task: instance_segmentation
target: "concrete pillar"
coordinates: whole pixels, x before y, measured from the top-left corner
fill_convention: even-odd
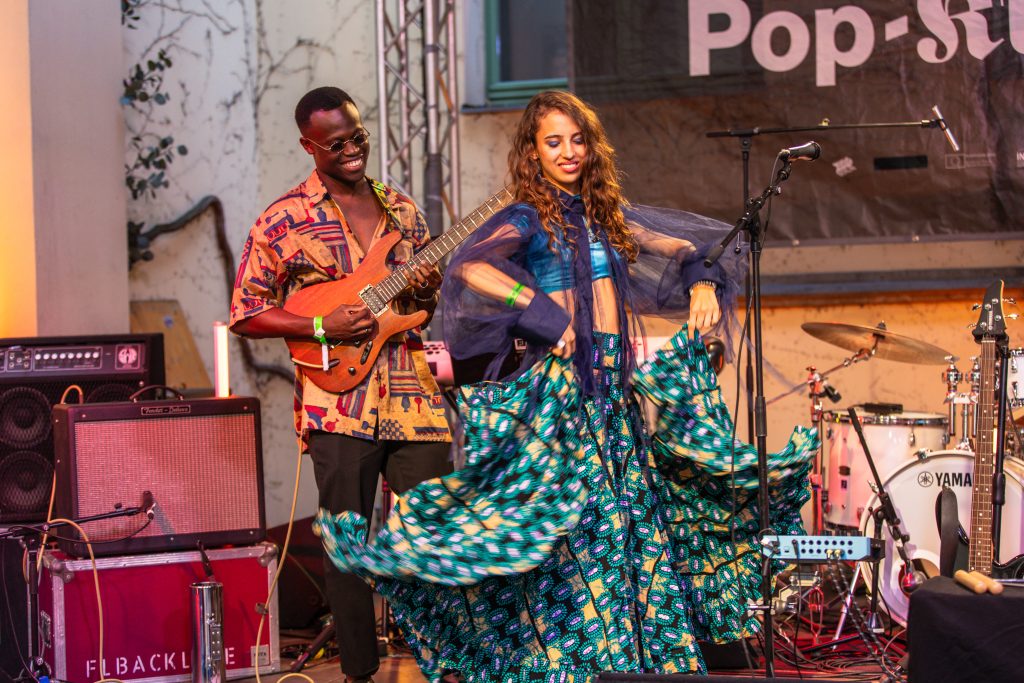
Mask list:
[[[124,185],[124,123],[119,100],[123,75],[120,11],[118,2],[72,3],[62,0],[7,0],[0,4],[0,86],[5,94],[5,106],[0,109],[0,146],[4,158],[0,168],[0,206],[5,256],[0,267],[0,337],[126,332],[129,326],[126,231],[126,191]]]

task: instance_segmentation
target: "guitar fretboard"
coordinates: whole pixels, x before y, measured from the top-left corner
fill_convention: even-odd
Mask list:
[[[975,446],[975,455],[973,489],[971,509],[971,529],[969,541],[969,570],[990,574],[994,558],[993,543],[993,483],[995,468],[996,390],[996,343],[994,339],[982,339],[981,345],[979,408]]]
[[[378,295],[385,301],[390,301],[409,286],[405,275],[406,271],[422,264],[435,265],[499,210],[511,203],[514,197],[508,186],[494,195],[458,223],[430,242],[407,262],[393,272],[374,287]]]

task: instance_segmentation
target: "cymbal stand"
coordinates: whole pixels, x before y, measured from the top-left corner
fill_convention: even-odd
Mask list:
[[[818,375],[822,381],[835,372],[859,362],[866,361],[875,355],[878,341],[877,337],[872,349],[861,349],[835,366]],[[804,388],[811,387],[812,377],[809,376],[806,380],[792,386],[791,388],[767,401],[767,405],[771,405],[788,396]],[[842,399],[837,393],[837,400]]]
[[[806,383],[809,389],[808,395],[811,402],[811,423],[820,436],[824,410],[822,398],[827,396],[833,403],[841,400],[841,396],[837,390],[829,384],[824,375],[817,372],[815,366],[808,366],[808,376]],[[824,487],[823,477],[824,441],[819,438],[819,443],[813,463],[810,478],[812,490],[812,525],[814,534],[821,535],[824,530],[823,505],[826,501],[827,493]]]
[[[873,537],[877,547],[882,548],[881,552],[871,559],[872,566],[870,607],[866,623],[867,628],[876,634],[884,631],[879,614],[879,583],[880,565],[884,555],[884,548],[882,544],[882,527],[884,516],[884,509],[880,506],[869,510],[872,516],[873,526]],[[858,562],[850,586],[850,592],[845,598],[843,607],[835,633],[831,642],[833,649],[842,642],[847,642],[840,638],[849,612],[853,607],[854,591],[862,571],[863,562]],[[857,638],[853,635],[849,640]]]
[[[973,436],[974,416],[978,398],[977,384],[980,374],[980,368],[977,361],[977,357],[973,357],[974,365],[971,374],[971,392],[959,392],[958,388],[964,377],[956,365],[957,357],[948,355],[949,365],[943,373],[942,377],[946,381],[947,391],[944,401],[948,406],[949,413],[948,436],[951,444],[957,432],[957,407],[960,406],[961,437],[954,447],[958,450],[970,450],[970,440]]]

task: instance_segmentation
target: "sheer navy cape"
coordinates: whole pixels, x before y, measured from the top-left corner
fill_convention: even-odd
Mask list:
[[[538,240],[549,241],[535,206],[518,202],[502,209],[466,239],[452,256],[442,288],[442,310],[445,342],[454,361],[494,354],[485,379],[499,379],[499,371],[511,352],[514,338],[525,339],[528,348],[512,376],[516,376],[539,360],[556,343],[571,319],[567,313],[537,286],[536,258]],[[731,230],[730,224],[681,210],[629,205],[623,209],[627,225],[633,229],[642,250],[633,264],[612,255],[608,260],[616,293],[624,356],[623,377],[628,378],[635,365],[634,341],[644,336],[640,315],[654,315],[681,323],[688,317],[689,289],[697,280],[714,281],[723,314],[715,333],[728,338],[728,321],[735,320],[735,305],[746,269],[746,258],[730,247],[716,264],[706,269],[702,259]],[[556,190],[564,224],[554,228],[559,244],[552,246],[550,256],[562,270],[562,280],[571,283],[575,309],[572,317],[577,341],[574,362],[585,393],[592,393],[593,299],[589,240],[597,239],[612,254],[605,229],[599,225],[587,225],[582,197]],[[525,310],[471,290],[465,280],[476,263],[486,263],[534,291],[534,299]],[[694,247],[680,247],[668,255],[648,249],[650,242],[664,236],[686,240]]]

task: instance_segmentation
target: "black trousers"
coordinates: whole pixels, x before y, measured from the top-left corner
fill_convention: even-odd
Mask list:
[[[423,481],[449,473],[453,470],[449,457],[450,444],[443,442],[371,441],[313,430],[307,438],[319,495],[319,505],[333,513],[355,511],[369,520],[372,514],[379,475],[383,475],[390,489],[399,495]],[[325,586],[333,617],[343,673],[352,678],[371,676],[379,667],[376,625],[372,591],[364,581],[355,575],[341,572],[325,556]]]

